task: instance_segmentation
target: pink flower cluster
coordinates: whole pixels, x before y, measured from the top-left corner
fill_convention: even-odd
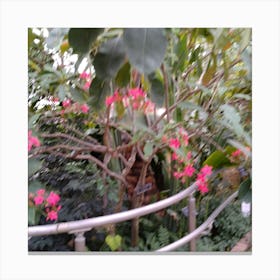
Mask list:
[[[87,114],[89,111],[89,107],[86,103],[82,104],[78,103],[79,102],[71,103],[73,102],[69,99],[65,99],[62,103],[64,110],[62,110],[62,114],[71,112],[78,113],[82,113]]]
[[[35,206],[43,206],[43,208],[46,214],[46,220],[49,220],[54,221],[58,219],[58,212],[61,208],[61,205],[57,205],[60,200],[60,196],[54,192],[53,191],[48,194],[50,195],[46,195],[46,193],[44,189],[39,189],[36,193],[35,197],[32,193],[28,196],[34,201]]]
[[[183,146],[181,147],[186,146],[184,147],[188,146],[189,142],[189,138],[188,134],[183,128],[179,128],[178,133],[178,137],[174,138],[170,138],[168,143],[170,148],[175,150],[181,148],[179,147]],[[162,140],[165,141],[167,140]]]
[[[181,180],[182,184],[186,182],[186,178],[191,178],[195,174],[196,170],[193,165],[194,163],[192,159],[192,155],[191,151],[188,151],[186,157],[182,159],[181,153],[179,153],[178,149],[181,149],[182,151],[188,146],[189,142],[189,137],[187,132],[183,128],[179,128],[176,136],[168,139],[165,135],[162,140],[162,141],[167,144],[173,152],[171,156],[171,161],[175,161],[175,165],[177,170],[173,172],[173,176],[177,179]],[[200,171],[197,175],[196,182],[199,191],[203,194],[208,192],[207,178],[212,172],[212,166],[205,165]]]
[[[142,111],[146,113],[150,113],[154,111],[155,105],[152,101],[147,98],[147,94],[140,88],[132,88],[128,90],[127,94],[123,95],[121,94],[117,91],[114,92],[114,94],[106,98],[105,103],[106,106],[109,107],[115,103],[120,102],[124,103],[123,104],[125,108],[130,107],[134,110],[137,110]]]
[[[198,187],[198,190],[203,194],[208,192],[209,191],[208,189],[207,176],[210,176],[212,173],[212,166],[205,165],[200,171],[197,175],[196,183]]]
[[[85,81],[85,82],[83,86],[84,91],[85,90],[88,90],[90,88],[91,82],[91,76],[90,74],[86,72],[82,72],[79,77],[81,77],[79,78]]]
[[[32,137],[32,132],[30,129],[28,132],[28,151],[30,151],[31,150],[33,146],[38,147],[40,146],[40,142],[38,138],[33,136]]]

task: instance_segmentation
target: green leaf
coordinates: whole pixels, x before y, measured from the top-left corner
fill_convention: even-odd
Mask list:
[[[119,87],[124,87],[128,85],[130,80],[130,67],[131,69],[129,62],[127,62],[121,67],[117,74],[115,79],[116,83]]]
[[[83,103],[85,103],[87,100],[86,93],[81,90],[77,88],[72,88],[71,86],[70,91],[72,99],[76,102]]]
[[[125,112],[125,108],[122,101],[118,102],[116,102],[115,105],[117,116],[119,119],[122,118]]]
[[[72,47],[74,51],[79,53],[84,54],[88,53],[90,49],[92,44],[96,39],[98,35],[102,33],[104,29],[102,28],[72,28],[69,30],[68,37],[69,43]]]
[[[65,98],[67,94],[67,90],[65,86],[66,85],[62,85],[62,84],[58,86],[56,90],[57,94],[57,95],[62,102]]]
[[[97,110],[99,110],[104,107],[105,103],[105,100],[106,96],[110,95],[110,86],[108,81],[106,81],[102,80],[97,77],[95,77],[92,81],[89,89],[90,97],[88,103],[92,106]]]
[[[151,95],[151,99],[154,103],[160,107],[163,105],[164,101],[164,86],[162,81],[157,77],[155,73],[151,73],[148,78],[151,84],[151,91],[150,89]]]
[[[208,84],[214,76],[214,75],[216,72],[216,66],[214,63],[213,65],[209,65],[202,78],[202,84],[205,86],[209,85]]]
[[[40,118],[41,114],[37,113],[38,114],[35,114],[30,117],[29,116],[28,125],[28,129],[32,129],[35,125],[38,119]]]
[[[45,189],[47,187],[44,184],[37,180],[35,180],[31,181],[28,185],[28,191],[29,193],[33,193],[35,194],[37,190],[41,189]]]
[[[185,65],[187,60],[188,50],[186,49],[187,41],[187,36],[185,33],[180,39],[175,47],[175,51],[177,58],[176,63],[175,61],[173,68],[175,69],[172,71],[177,72],[175,71],[180,70],[180,72],[183,72],[185,69]]]
[[[112,251],[116,251],[117,249],[121,247],[122,239],[123,238],[119,235],[107,235],[107,237],[105,239],[106,244],[109,246]]]
[[[213,167],[215,169],[220,168],[224,166],[227,166],[231,164],[230,161],[222,151],[217,150],[210,155],[208,157],[204,162],[203,165],[209,165]]]
[[[164,33],[164,29],[158,28],[128,28],[124,30],[124,43],[126,47],[128,57],[130,62],[139,72],[143,73],[148,74],[152,72],[158,68],[162,62],[164,57],[167,45],[167,41],[166,37]]]
[[[145,157],[150,157],[148,156],[152,155],[153,151],[153,143],[149,142],[147,142],[144,147],[144,153]]]
[[[29,207],[28,210],[28,224],[31,225],[35,225],[36,223],[36,209],[33,207]]]
[[[46,39],[46,43],[48,48],[52,49],[53,48],[59,48],[61,43],[62,43],[64,36],[68,33],[69,29],[70,28],[51,28],[53,29],[49,29],[49,35]]]
[[[124,47],[123,38],[122,37],[118,37],[116,38],[110,39],[103,43],[99,49],[99,50],[95,57],[93,62],[97,77],[101,79],[106,79],[115,77],[116,74],[119,69],[124,62],[125,58],[125,51]]]
[[[249,178],[247,179],[241,183],[239,188],[238,195],[238,199],[242,200],[240,201],[251,202],[251,194],[252,196],[251,187],[251,179]]]
[[[249,134],[250,133],[245,132],[240,122],[241,120],[241,118],[239,114],[236,109],[232,106],[227,104],[223,104],[225,105],[220,106],[220,111],[223,115],[223,117],[221,121],[221,123],[229,129],[233,131],[237,136],[243,138],[249,146],[251,143],[251,138]]]
[[[42,168],[42,162],[39,160],[32,158],[30,159],[28,159],[28,176],[31,176],[32,175]]]

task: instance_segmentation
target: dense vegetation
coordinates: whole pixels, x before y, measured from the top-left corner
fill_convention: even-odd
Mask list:
[[[197,242],[197,250],[202,251],[227,251],[251,228],[251,220],[242,216],[240,208],[242,201],[251,202],[251,114],[252,110],[251,77],[251,30],[238,28],[213,29],[207,28],[126,29],[122,28],[34,28],[28,30],[28,49],[29,183],[29,226],[77,220],[114,213],[143,206],[175,194],[196,182],[198,187],[196,194],[198,224],[202,223],[217,206],[234,191],[239,190],[239,198],[218,217],[211,230]],[[148,251],[160,248],[184,236],[188,230],[188,219],[182,210],[187,204],[186,200],[160,212],[131,221],[92,230],[86,233],[87,248],[91,251]],[[29,250],[65,251],[73,250],[73,236],[64,234],[55,236],[32,237],[29,241]],[[181,251],[189,250],[186,245]]]

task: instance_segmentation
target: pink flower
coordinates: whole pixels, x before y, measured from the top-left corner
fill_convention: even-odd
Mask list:
[[[88,90],[90,88],[91,82],[92,81],[88,81],[84,84],[83,88],[84,90]]]
[[[38,189],[40,190],[36,190],[38,191],[36,192],[38,196],[44,196],[45,192],[45,190],[43,189]]]
[[[168,139],[166,135],[163,135],[162,137],[162,141],[163,143],[167,143]]]
[[[82,72],[79,77],[81,78],[79,79],[89,79],[90,78],[90,74],[85,72]]]
[[[142,89],[138,88],[133,88],[128,90],[128,95],[134,99],[143,98],[144,98],[146,94],[145,93]]]
[[[241,150],[238,149],[233,152],[231,154],[232,157],[237,157],[241,155],[242,154]]]
[[[212,174],[212,166],[205,165],[200,171],[200,173],[204,175],[204,176],[208,176]]]
[[[44,199],[42,196],[38,196],[34,197],[35,206],[36,205],[41,205],[43,203]]]
[[[187,160],[190,160],[192,157],[192,153],[189,151],[187,154]]]
[[[111,106],[114,102],[115,100],[114,96],[108,96],[110,97],[106,97],[105,103],[107,107]]]
[[[48,205],[53,206],[55,206],[60,200],[60,196],[57,194],[53,192],[51,192],[48,197],[47,200]]]
[[[144,106],[144,112],[146,113],[150,113],[154,112],[155,106],[155,104],[149,100],[148,100],[144,103],[143,108]]]
[[[83,104],[82,106],[81,104],[80,110],[84,113],[88,113],[89,109],[89,108],[87,104]]]
[[[136,101],[132,103],[132,106],[134,110],[135,110],[139,109],[140,105],[139,102]]]
[[[182,172],[178,172],[176,170],[173,174],[175,178],[179,179],[179,178],[183,177],[183,173]]]
[[[194,172],[195,172],[195,168],[191,165],[187,165],[184,170],[183,172],[185,176],[192,177]]]
[[[179,157],[176,153],[172,153],[171,159],[175,161],[179,159]]]
[[[33,146],[38,147],[40,146],[40,142],[38,138],[37,137],[33,137],[32,135],[32,131],[30,130],[29,129],[28,136],[28,151],[30,151]]]
[[[48,212],[46,220],[52,220],[50,221],[54,220],[57,220],[58,218],[58,216],[57,211],[52,210]]]
[[[69,107],[71,104],[71,100],[69,99],[67,99],[62,102],[62,106],[65,108]]]
[[[176,149],[180,148],[180,141],[176,138],[171,138],[169,141],[169,147],[172,148]]]

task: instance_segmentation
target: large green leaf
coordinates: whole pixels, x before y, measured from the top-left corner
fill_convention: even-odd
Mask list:
[[[31,176],[32,175],[42,168],[42,162],[39,160],[32,158],[30,159],[28,159],[28,176]]]
[[[151,91],[150,89],[151,95],[151,100],[160,107],[163,105],[164,99],[164,86],[162,81],[157,77],[156,77],[155,73],[153,73],[148,76],[151,86]]]
[[[95,77],[92,81],[89,89],[90,97],[89,102],[88,100],[89,105],[93,106],[96,110],[99,110],[104,107],[105,103],[105,100],[106,96],[110,95],[110,86],[108,81],[106,81],[102,80],[97,77]]]
[[[130,80],[130,70],[131,68],[129,62],[127,62],[121,67],[117,74],[115,79],[116,83],[119,87],[124,87],[128,85]]]
[[[116,74],[119,69],[124,62],[125,58],[125,51],[124,47],[123,38],[122,37],[118,37],[116,38],[110,39],[104,42],[99,49],[99,50],[94,59],[93,63],[96,71],[96,75],[101,79],[106,79],[115,77]]]
[[[204,161],[203,165],[209,165],[213,167],[214,169],[223,167],[224,166],[230,165],[230,161],[225,154],[221,151],[218,150],[214,152]]]
[[[167,41],[166,37],[164,33],[164,29],[158,28],[129,28],[124,30],[124,42],[127,52],[128,57],[130,62],[139,72],[148,74],[152,72],[158,68],[162,62],[164,57],[167,45]]]
[[[102,33],[104,29],[102,28],[72,28],[69,30],[68,37],[69,43],[72,48],[76,52],[84,54],[88,53],[90,49],[92,44],[96,39],[98,35]]]

